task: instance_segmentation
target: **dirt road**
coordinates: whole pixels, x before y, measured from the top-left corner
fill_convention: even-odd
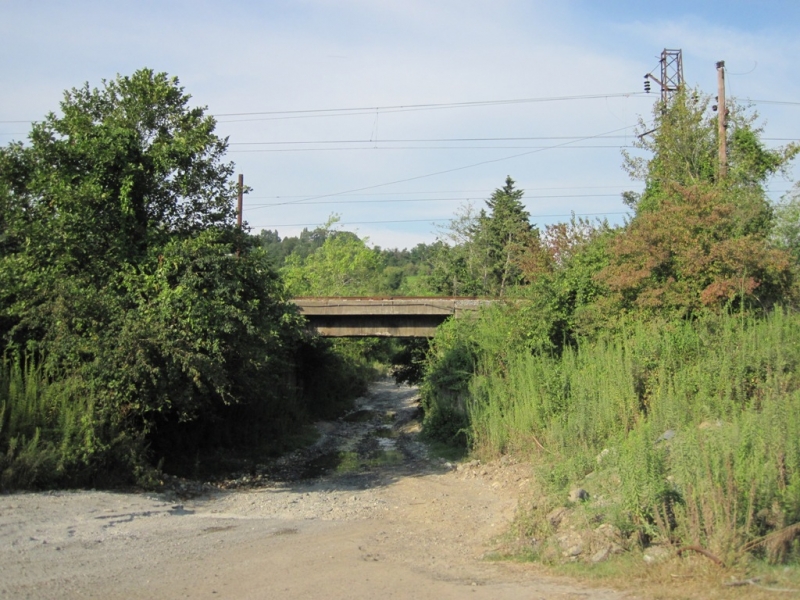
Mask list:
[[[586,598],[609,600],[631,596],[609,590],[585,589],[572,582],[541,577],[534,567],[485,560],[496,539],[514,516],[517,495],[527,484],[525,471],[518,464],[454,466],[427,457],[425,447],[416,440],[417,390],[384,381],[376,383],[368,396],[359,400],[358,410],[344,420],[317,424],[322,435],[315,446],[222,485],[217,489],[187,500],[178,494],[130,494],[87,491],[0,495],[0,598],[288,598],[547,599]]]

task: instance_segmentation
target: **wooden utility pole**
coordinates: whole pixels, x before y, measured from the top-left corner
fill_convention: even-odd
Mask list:
[[[238,179],[238,197],[237,220],[237,226],[240,231],[242,229],[243,221],[242,213],[243,211],[243,174],[239,174]]]
[[[239,257],[241,250],[241,236],[243,225],[243,186],[243,174],[239,174],[238,179],[238,192],[237,215],[237,226],[239,233],[239,240],[237,244],[236,256]]]
[[[718,129],[719,151],[719,176],[720,180],[724,179],[727,175],[727,112],[725,94],[725,61],[720,61],[716,63],[718,79],[718,103],[717,107],[718,113]]]

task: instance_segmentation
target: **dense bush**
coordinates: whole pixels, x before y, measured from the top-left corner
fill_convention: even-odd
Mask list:
[[[308,399],[296,370],[312,346],[324,373],[307,386],[310,393],[327,390],[322,401],[337,401],[363,384],[366,372],[353,359],[307,336],[272,260],[256,241],[235,228],[233,165],[223,161],[227,143],[214,133],[215,121],[200,108],[192,108],[177,79],[143,69],[128,77],[120,76],[95,90],[87,86],[66,91],[59,116],[52,113],[33,125],[28,144],[14,143],[0,149],[0,342],[5,360],[0,378],[2,486],[81,485],[111,477],[116,481],[146,482],[148,465],[215,447],[269,446],[322,410]]]

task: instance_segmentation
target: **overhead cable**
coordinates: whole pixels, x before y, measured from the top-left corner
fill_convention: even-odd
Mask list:
[[[530,155],[546,150],[553,149],[572,144],[571,140],[564,143],[497,158],[434,172],[373,185],[332,193],[313,196],[304,199],[300,199],[283,203],[276,203],[276,206],[294,204],[299,204],[328,197],[332,197],[384,187],[418,180],[468,169]],[[624,127],[601,133],[594,136],[588,136],[577,141],[581,141],[618,132],[636,127],[636,125],[629,125]]]
[[[418,222],[440,222],[453,220],[451,216],[444,218],[415,219],[401,220],[356,221],[342,222],[337,222],[338,225],[384,224]],[[539,215],[531,215],[531,218],[560,218],[576,216],[598,216],[621,215],[630,215],[630,212],[605,212],[601,213],[587,213],[579,214],[575,213],[565,214]],[[264,229],[284,227],[319,227],[321,223],[296,223],[296,224],[264,225],[250,225],[251,227]]]

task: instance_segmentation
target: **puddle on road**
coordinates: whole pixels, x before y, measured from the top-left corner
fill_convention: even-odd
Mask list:
[[[336,473],[341,474],[349,474],[363,471],[378,467],[398,465],[403,462],[403,455],[396,447],[396,439],[378,438],[376,451],[369,456],[360,456],[358,452],[350,451],[338,451],[328,452],[306,462],[297,474],[299,480],[313,479]]]
[[[304,463],[299,473],[299,479],[311,479],[321,477],[334,471],[342,463],[342,452],[338,451],[333,451],[321,455]]]
[[[395,450],[398,442],[394,439],[381,437],[377,439],[380,450],[385,451],[391,450]]]

